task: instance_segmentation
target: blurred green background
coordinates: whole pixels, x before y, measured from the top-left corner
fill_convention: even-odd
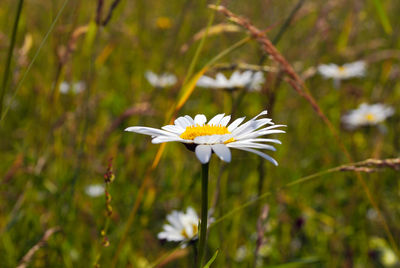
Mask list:
[[[179,143],[167,144],[159,164],[151,171],[151,166],[160,145],[152,145],[149,137],[122,131],[128,126],[141,125],[159,128],[169,120],[168,113],[182,93],[182,85],[200,42],[193,35],[206,28],[213,11],[206,6],[216,2],[183,0],[169,1],[117,1],[108,24],[102,25],[113,1],[105,0],[102,14],[97,13],[99,1],[25,0],[23,6],[13,55],[9,82],[5,93],[3,115],[0,125],[0,267],[15,267],[50,228],[59,228],[25,263],[29,267],[91,267],[97,262],[102,267],[148,267],[167,253],[169,260],[160,263],[166,267],[193,267],[193,258],[191,248],[174,250],[178,244],[160,242],[157,237],[168,213],[192,206],[200,213],[200,164],[192,153]],[[210,228],[207,259],[219,248],[219,253],[212,267],[400,267],[394,248],[354,172],[336,172],[277,191],[281,187],[300,178],[349,162],[328,128],[308,103],[285,82],[281,72],[268,72],[262,91],[242,94],[196,88],[177,115],[204,113],[209,118],[221,112],[230,114],[236,102],[234,117],[247,116],[248,120],[266,108],[275,123],[287,125],[286,134],[276,135],[282,142],[271,155],[280,163],[277,168],[253,154],[234,150],[232,162],[226,165],[213,155],[210,167],[210,203],[215,202],[214,218],[218,218],[265,192],[273,191],[272,195],[234,213]],[[277,47],[300,75],[326,115],[330,119],[354,161],[370,158],[394,158],[400,156],[399,125],[400,82],[399,1],[367,0],[334,0],[328,1],[304,0],[285,29]],[[400,183],[398,170],[386,170],[362,175],[387,224],[396,244],[400,246]],[[248,1],[221,1],[223,5],[236,13],[248,18],[260,29],[268,29],[267,36],[273,40],[298,2],[290,0],[252,0]],[[339,122],[342,115],[363,102],[389,104],[398,111],[385,123],[386,133],[374,127],[345,131]],[[214,57],[248,35],[241,27],[229,33],[224,27],[206,38],[194,68],[195,73]],[[368,64],[366,77],[343,81],[339,89],[335,89],[332,82],[315,73],[317,64],[333,62],[341,64],[364,59]],[[0,4],[0,74],[4,72],[18,0],[3,0]],[[206,72],[212,77],[222,65],[259,64],[263,52],[257,42],[252,40],[222,58]],[[107,217],[104,194],[94,198],[86,193],[88,185],[103,184],[110,158],[115,179],[107,188],[111,196],[112,216]],[[144,77],[145,70],[174,73],[179,79],[175,86],[161,89],[153,88]],[[63,82],[72,85],[81,81],[85,88],[81,92],[64,94],[59,90]],[[215,13],[213,25],[230,23],[223,15]],[[260,221],[260,214],[266,204],[270,210],[267,219]],[[101,233],[106,224],[108,243],[105,247]],[[130,225],[128,220],[135,203],[139,205]],[[267,57],[262,64],[276,68],[277,64]],[[257,251],[257,237],[265,238]],[[258,221],[262,226],[261,237],[257,230]],[[229,75],[232,69],[223,71]],[[48,37],[40,48],[47,33]]]

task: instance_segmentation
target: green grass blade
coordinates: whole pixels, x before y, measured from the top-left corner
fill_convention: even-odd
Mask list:
[[[215,260],[219,252],[218,248],[212,257],[203,267],[204,268],[209,268],[210,266]]]
[[[373,0],[373,3],[378,16],[384,30],[388,35],[391,35],[393,30],[388,17],[383,7],[381,0]]]
[[[15,44],[17,32],[23,5],[24,0],[19,0],[17,10],[13,27],[11,36],[11,40],[8,51],[4,70],[2,86],[0,94],[0,116],[1,118],[3,107],[4,98],[7,88],[8,82],[11,64],[11,61]]]
[[[42,48],[46,42],[50,34],[53,30],[55,26],[66,6],[69,1],[70,0],[65,0],[63,4],[49,28],[38,48],[35,53],[31,61],[28,66],[21,79],[17,85],[11,99],[12,100],[15,98],[16,94],[21,87],[27,76],[38,56]],[[9,109],[9,104],[2,115],[0,112],[1,117],[0,119],[0,123],[3,121],[6,116]]]

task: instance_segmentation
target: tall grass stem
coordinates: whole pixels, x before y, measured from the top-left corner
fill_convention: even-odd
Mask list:
[[[16,39],[17,32],[23,5],[24,1],[25,0],[19,0],[16,14],[12,31],[10,44],[9,47],[7,55],[3,77],[2,86],[0,96],[0,118],[2,114],[4,98],[7,88],[10,70],[11,68],[11,62],[14,48]]]
[[[195,54],[189,66],[188,72],[184,80],[183,85],[185,85],[188,80],[192,75],[195,65],[196,64],[201,51],[204,45],[205,41],[206,37],[207,39],[209,29],[212,24],[214,20],[215,14],[213,11],[208,22],[205,33],[202,38],[195,52]],[[221,0],[218,0],[216,4],[217,6],[219,5]]]
[[[70,0],[65,0],[59,11],[56,16],[45,35],[43,39],[35,53],[32,59],[23,75],[21,79],[18,83],[16,87],[12,96],[11,101],[14,99],[16,94],[21,87],[27,76],[38,56],[40,52],[54,28],[61,15],[69,1]],[[8,105],[3,115],[0,111],[0,123],[3,121],[9,109],[10,105]]]
[[[200,225],[199,242],[199,258],[198,256],[199,264],[199,268],[203,267],[206,249],[207,228],[208,210],[208,179],[209,163],[207,163],[202,165],[202,196],[201,201],[202,205],[201,210],[201,221]]]

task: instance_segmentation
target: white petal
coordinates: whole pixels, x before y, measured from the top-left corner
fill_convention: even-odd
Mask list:
[[[167,215],[167,221],[171,224],[174,229],[182,229],[183,227],[179,219],[180,214],[181,213],[177,211],[173,211],[172,213]]]
[[[211,119],[207,124],[210,125],[216,125],[220,124],[221,119],[223,118],[225,114],[223,112],[222,114],[218,114]]]
[[[274,159],[268,155],[264,153],[253,149],[241,147],[236,148],[238,149],[254,153],[260,156],[269,161],[276,166],[278,166],[278,162]]]
[[[245,141],[232,142],[226,145],[229,147],[234,148],[238,148],[242,147],[258,149],[263,149],[267,150],[276,151],[276,148],[268,144],[264,144],[247,142]]]
[[[264,118],[266,119],[260,119],[252,121],[250,121],[242,125],[244,127],[241,127],[234,131],[233,133],[237,139],[239,139],[243,136],[253,132],[254,131],[266,125],[267,124],[271,124],[273,125],[275,123],[272,123],[272,119],[268,118]],[[266,127],[268,128],[264,128],[264,129],[268,129],[271,127]],[[277,127],[279,126],[278,124]]]
[[[228,131],[231,132],[235,129],[242,123],[245,118],[246,117],[243,117],[239,118],[232,122],[228,127]]]
[[[259,138],[253,138],[255,139],[247,139],[244,141],[251,142],[268,142],[278,144],[282,144],[282,142],[280,140],[276,139]]]
[[[186,214],[193,219],[194,222],[198,222],[199,218],[198,220],[198,216],[196,212],[193,208],[189,206],[187,209]]]
[[[208,145],[198,145],[195,150],[195,153],[197,157],[202,164],[205,164],[209,162],[211,155],[212,151],[210,146]]]
[[[191,125],[191,124],[189,120],[187,118],[183,117],[178,117],[174,122],[174,124],[179,126],[185,129],[187,129],[185,128]]]
[[[194,121],[191,116],[187,115],[183,116],[189,121],[192,126],[194,123]]]
[[[285,131],[281,130],[269,130],[261,129],[261,130],[249,133],[242,136],[239,137],[241,138],[235,137],[236,140],[245,140],[255,138],[262,136],[281,133],[286,133]]]
[[[167,126],[163,126],[162,129],[167,131],[170,132],[174,133],[178,135],[182,134],[182,133],[186,130],[180,127],[181,126],[171,125],[165,125]]]
[[[221,120],[219,124],[220,124],[220,125],[225,127],[229,122],[231,118],[231,116],[229,115],[224,117],[221,119]]]
[[[205,124],[207,120],[206,116],[202,114],[199,114],[195,116],[194,120],[195,124],[199,125],[203,125]]]
[[[265,110],[263,111],[253,118],[236,129],[231,133],[235,135],[240,133],[246,129],[250,126],[254,124],[255,120],[259,117],[263,115],[266,115],[267,113],[267,111]]]
[[[181,138],[177,136],[178,137],[164,136],[158,136],[154,138],[153,137],[152,142],[153,144],[157,144],[167,142],[176,142],[174,141],[185,143],[191,143],[191,140],[190,142]]]
[[[229,149],[226,145],[222,144],[214,144],[216,145],[211,145],[212,150],[213,150],[220,159],[226,162],[230,162],[231,160],[231,153]]]
[[[162,130],[148,127],[134,126],[136,127],[129,127],[125,129],[125,131],[132,132],[153,136],[176,136],[176,134]]]

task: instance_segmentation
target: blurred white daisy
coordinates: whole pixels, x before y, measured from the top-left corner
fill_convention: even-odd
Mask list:
[[[153,86],[159,88],[163,88],[167,87],[172,86],[177,83],[177,79],[175,75],[168,73],[164,73],[160,75],[158,75],[151,71],[146,71],[145,76],[149,83]]]
[[[86,89],[86,87],[85,82],[81,81],[80,81],[73,83],[69,83],[65,81],[63,81],[60,85],[59,89],[61,93],[66,94],[67,94],[70,92],[76,94],[80,93]]]
[[[181,242],[188,242],[192,240],[197,238],[198,232],[199,217],[196,212],[192,207],[187,207],[186,213],[179,211],[174,211],[168,215],[167,214],[167,218],[168,224],[163,225],[163,231],[158,234],[158,239],[164,239],[168,241]],[[185,244],[182,245],[185,246]]]
[[[325,78],[331,78],[334,80],[335,86],[339,87],[341,79],[342,80],[349,79],[355,77],[361,77],[365,75],[366,69],[366,63],[363,61],[355,61],[357,62],[349,63],[345,64],[341,66],[331,63],[332,64],[322,64],[318,66],[318,72]]]
[[[88,196],[92,197],[96,197],[100,196],[104,194],[105,190],[104,186],[101,184],[92,184],[94,185],[89,185],[85,188],[85,192]]]
[[[383,122],[387,118],[394,114],[394,108],[390,107],[383,104],[374,104],[370,105],[363,102],[357,109],[351,111],[347,114],[342,117],[342,121],[347,129],[354,129],[362,126],[375,125]]]
[[[178,118],[174,121],[174,125],[167,125],[162,127],[162,129],[157,129],[148,127],[136,126],[127,128],[124,130],[152,136],[152,143],[156,144],[175,141],[183,143],[191,150],[195,151],[196,156],[202,164],[208,163],[213,152],[222,160],[226,162],[231,162],[231,153],[229,148],[234,148],[254,153],[273,163],[274,165],[278,165],[277,161],[268,155],[256,149],[262,149],[274,151],[277,150],[273,146],[264,143],[272,143],[281,144],[280,140],[263,138],[262,136],[278,133],[284,133],[284,131],[275,128],[284,127],[284,125],[275,125],[270,118],[258,118],[268,113],[264,111],[245,123],[241,124],[246,117],[239,118],[228,125],[231,115],[219,114],[207,122],[207,117],[200,113],[193,118],[187,115]]]
[[[385,267],[399,267],[395,265],[399,263],[399,260],[396,255],[394,251],[390,248],[385,240],[379,237],[371,237],[369,241],[369,246],[371,249],[378,250],[380,254],[380,261],[383,265]]]
[[[207,76],[203,76],[197,81],[197,86],[201,87],[219,89],[223,89],[232,90],[238,88],[245,88],[251,91],[259,91],[262,85],[265,81],[264,75],[261,71],[257,72],[249,71],[249,70],[242,73],[238,71],[233,72],[230,78],[225,77],[225,75],[221,73],[217,73],[215,79]]]

